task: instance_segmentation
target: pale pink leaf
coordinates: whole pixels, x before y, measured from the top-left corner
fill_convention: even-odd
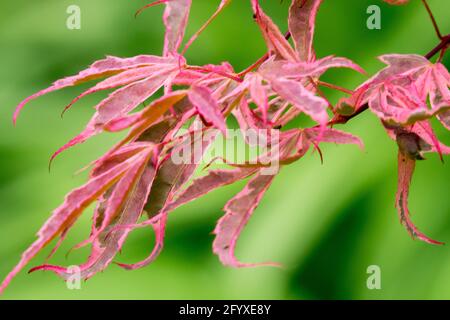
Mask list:
[[[81,83],[112,75],[128,69],[162,62],[164,61],[161,57],[141,55],[131,58],[121,58],[109,56],[106,59],[100,60],[94,63],[87,69],[74,76],[69,77],[56,81],[52,86],[37,93],[29,97],[20,103],[16,109],[13,119],[15,124],[20,112],[25,105],[32,100],[51,92],[59,90],[68,87],[77,85]]]
[[[90,174],[91,177],[95,177],[100,175],[130,158],[135,155],[141,152],[145,149],[149,149],[153,147],[152,143],[144,142],[135,142],[127,145],[119,149],[114,152],[106,154],[97,160],[93,163],[93,167]]]
[[[291,103],[297,108],[309,116],[320,124],[323,125],[327,123],[329,117],[326,111],[328,105],[327,101],[308,90],[300,83],[294,80],[282,79],[277,80],[273,80],[271,84],[274,90],[284,99]]]
[[[237,260],[235,256],[235,250],[236,244],[241,232],[249,220],[262,198],[274,179],[274,175],[261,175],[259,174],[250,180],[246,187],[238,194],[226,204],[224,208],[225,214],[219,221],[214,232],[216,236],[213,245],[213,252],[218,255],[222,263],[227,266],[236,267],[242,267],[255,266],[259,264],[252,264],[242,263]],[[265,265],[274,265],[270,263]]]
[[[214,190],[223,186],[229,185],[237,181],[242,180],[250,176],[256,172],[256,170],[252,168],[241,168],[243,169],[225,170],[215,170],[209,171],[207,175],[195,179],[190,186],[183,191],[176,199],[167,206],[167,211],[172,211],[181,206],[205,195]]]
[[[56,151],[52,156],[52,160],[58,155],[69,148],[84,142],[93,136],[102,132],[106,128],[104,127],[108,122],[125,115],[154,94],[154,93],[168,82],[175,71],[173,67],[159,72],[147,78],[128,85],[112,93],[109,97],[105,99],[96,106],[97,111],[84,130],[78,135]]]
[[[66,196],[64,203],[54,211],[52,215],[38,233],[38,238],[24,253],[21,260],[11,272],[7,276],[0,287],[0,293],[3,291],[15,275],[20,272],[22,268],[26,266],[31,259],[57,236],[66,229],[67,226],[72,224],[89,204],[93,202],[115,183],[125,172],[128,169],[134,158],[120,164],[100,175],[92,179],[86,184],[80,188],[76,189]]]
[[[294,62],[282,60],[276,60],[270,59],[261,66],[259,70],[266,78],[278,78],[280,77],[294,79],[301,79],[309,77],[318,78],[324,74],[328,70],[332,68],[349,68],[364,74],[365,72],[361,67],[349,59],[331,56],[326,57],[312,62]]]
[[[74,99],[66,106],[64,111],[68,110],[71,106],[82,98],[93,93],[122,86],[150,77],[154,74],[157,74],[163,70],[167,68],[167,64],[156,64],[150,66],[140,67],[124,71],[116,75],[114,75],[100,82],[93,87],[84,92],[80,95]],[[176,66],[178,62],[171,58],[170,62],[171,66]]]
[[[265,86],[264,85],[262,76],[256,73],[250,77],[249,82],[250,95],[253,101],[258,107],[262,115],[263,121],[267,124],[269,106],[268,97]]]
[[[388,65],[389,66],[383,69],[368,80],[359,87],[360,88],[371,86],[378,84],[390,79],[394,79],[400,77],[407,77],[418,72],[431,64],[425,57],[419,55],[411,54],[389,54],[378,57],[380,61]],[[370,95],[370,90],[368,92]]]
[[[101,271],[107,267],[122,247],[127,237],[131,230],[128,228],[116,228],[110,232],[108,229],[104,231],[102,236],[97,238],[94,242],[92,251],[88,261],[80,266],[81,271],[80,278],[87,279],[91,277],[96,273]],[[150,163],[146,167],[139,181],[134,189],[115,224],[110,226],[111,230],[115,226],[125,226],[135,224],[138,220],[141,214],[155,175],[155,171]],[[72,275],[67,268],[59,266],[48,265],[44,265],[32,269],[32,271],[43,270],[53,271],[67,280]]]
[[[289,12],[289,29],[293,39],[298,56],[303,61],[309,62],[315,60],[315,55],[313,47],[313,41],[317,14],[322,1],[323,0],[293,0]]]
[[[305,133],[309,139],[313,141],[318,143],[323,142],[327,143],[344,144],[354,144],[358,146],[362,149],[364,149],[364,144],[360,138],[353,135],[349,133],[330,128],[324,128],[326,129],[318,128],[312,128],[310,129],[305,129]]]
[[[164,46],[164,56],[171,54],[173,54],[177,52],[183,40],[189,16],[192,0],[171,0],[164,2],[166,3],[166,7],[163,18],[166,29],[165,39]]]

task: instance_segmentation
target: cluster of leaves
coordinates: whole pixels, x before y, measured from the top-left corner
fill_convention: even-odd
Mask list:
[[[91,244],[92,250],[87,262],[80,266],[82,278],[87,279],[108,266],[120,250],[127,237],[134,229],[148,226],[154,228],[156,243],[148,258],[135,264],[117,264],[126,269],[136,269],[147,265],[157,257],[163,247],[167,215],[180,206],[200,197],[217,188],[250,178],[245,188],[225,205],[225,214],[216,225],[213,249],[224,265],[238,267],[256,265],[238,262],[234,254],[237,238],[276,176],[262,174],[263,164],[233,164],[227,169],[208,169],[202,177],[194,177],[198,166],[196,161],[180,164],[173,162],[170,154],[194,142],[188,138],[200,132],[204,148],[211,144],[220,132],[225,134],[227,117],[235,117],[242,130],[253,129],[280,130],[279,163],[283,166],[298,160],[312,147],[319,150],[319,143],[362,144],[359,138],[333,128],[333,124],[342,123],[368,108],[381,120],[388,133],[399,144],[399,185],[397,204],[402,221],[413,236],[431,243],[439,243],[420,233],[410,220],[407,205],[408,191],[416,159],[422,159],[424,152],[450,153],[450,149],[439,142],[428,120],[435,115],[446,128],[450,128],[450,75],[442,63],[433,64],[424,57],[415,55],[386,55],[381,58],[388,66],[340,101],[334,108],[317,88],[321,77],[330,68],[348,68],[364,73],[359,66],[345,58],[330,56],[318,59],[313,48],[316,15],[323,0],[292,0],[289,11],[289,33],[285,36],[262,8],[257,0],[251,0],[255,20],[268,47],[268,54],[242,73],[236,73],[230,64],[190,66],[182,55],[188,47],[231,0],[222,0],[216,12],[187,43],[183,50],[179,50],[183,41],[192,0],[161,0],[151,4],[165,4],[164,21],[166,28],[164,51],[162,56],[145,55],[129,58],[108,57],[95,63],[77,75],[57,81],[52,86],[29,97],[19,105],[14,116],[14,122],[26,103],[44,94],[89,81],[105,78],[73,100],[66,110],[81,98],[98,91],[116,89],[95,107],[96,111],[84,130],[55,153],[52,159],[62,151],[103,132],[127,131],[127,136],[93,164],[88,182],[67,195],[63,204],[57,208],[38,234],[38,238],[23,255],[21,260],[0,286],[1,292],[16,274],[40,251],[55,239],[59,238],[53,254],[72,226],[87,207],[96,201],[90,237],[75,248]],[[302,113],[308,116],[318,124],[310,128],[280,129]],[[62,266],[42,265],[31,270],[50,270],[65,278],[71,277],[69,270]],[[139,105],[149,100],[161,89],[164,93],[161,98],[154,98],[143,110],[136,111]],[[394,4],[401,4],[407,1],[385,1]],[[180,131],[184,126],[189,129],[187,133]],[[199,129],[198,123],[206,125]]]

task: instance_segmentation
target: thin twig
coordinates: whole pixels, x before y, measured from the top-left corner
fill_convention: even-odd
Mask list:
[[[337,85],[332,84],[318,80],[317,79],[316,83],[321,86],[325,87],[339,91],[340,91],[347,94],[352,95],[354,94],[354,91],[347,89]]]
[[[242,77],[251,72],[252,71],[257,68],[269,58],[269,54],[267,52],[265,55],[260,58],[254,63],[244,70],[239,73],[238,76]]]
[[[422,2],[424,5],[430,17],[433,24],[433,26],[439,39],[443,40],[443,37],[440,31],[439,27],[430,7],[427,2],[427,0],[422,0]]]
[[[241,77],[245,76],[248,73],[252,71],[257,68],[263,63],[270,57],[269,53],[267,53],[260,58],[254,63],[238,74]],[[289,40],[291,36],[291,34],[290,32],[286,32],[285,37],[286,40]]]
[[[368,104],[365,104],[360,107],[352,114],[348,116],[338,115],[334,117],[330,122],[329,120],[328,126],[332,126],[336,124],[345,124],[352,119],[356,117],[367,110],[368,110],[369,107]]]
[[[202,72],[213,73],[217,74],[235,81],[238,82],[243,82],[242,78],[238,75],[232,74],[218,70],[212,69],[213,68],[194,66],[187,66],[186,69],[198,71]]]
[[[321,96],[328,104],[328,108],[334,113],[334,110],[333,105],[328,99],[321,89],[320,90],[319,85],[312,77],[308,77],[309,79],[309,80],[316,90],[320,97]]]

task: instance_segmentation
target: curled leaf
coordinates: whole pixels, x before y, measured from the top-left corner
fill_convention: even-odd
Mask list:
[[[218,255],[222,263],[227,266],[236,267],[246,267],[262,265],[278,265],[271,263],[253,264],[243,263],[238,261],[235,256],[235,249],[237,241],[242,230],[249,220],[251,216],[274,179],[274,176],[268,175],[258,175],[252,178],[244,189],[226,204],[224,208],[225,214],[219,221],[214,232],[216,236],[213,245],[213,252]]]
[[[408,206],[408,202],[409,190],[413,173],[415,168],[415,159],[412,159],[404,154],[400,151],[398,155],[398,188],[396,198],[396,207],[397,207],[401,223],[404,225],[413,238],[417,238],[428,243],[433,244],[439,245],[444,243],[432,239],[428,237],[418,230],[411,220]]]

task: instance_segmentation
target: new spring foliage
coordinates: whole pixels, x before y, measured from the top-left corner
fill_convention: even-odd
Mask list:
[[[428,120],[435,117],[449,130],[450,126],[450,76],[445,66],[414,54],[389,54],[379,58],[388,66],[341,99],[337,106],[332,106],[318,88],[322,74],[333,68],[347,68],[363,73],[363,69],[347,58],[331,56],[317,57],[313,47],[316,17],[323,0],[292,0],[289,10],[289,32],[286,36],[264,11],[258,0],[251,0],[253,14],[267,48],[267,55],[248,69],[238,74],[228,62],[217,65],[191,66],[183,55],[189,46],[212,21],[232,0],[222,0],[212,18],[183,45],[192,0],[161,0],[146,6],[165,5],[163,19],[166,29],[164,51],[161,56],[143,55],[130,58],[107,57],[94,63],[78,74],[58,81],[20,103],[14,115],[14,123],[25,104],[48,93],[87,82],[98,81],[67,105],[66,111],[82,98],[95,92],[115,89],[95,107],[95,113],[82,132],[57,151],[52,158],[67,149],[105,132],[127,131],[126,137],[93,163],[87,183],[69,193],[61,206],[56,209],[38,233],[36,241],[25,251],[20,261],[2,283],[0,291],[43,249],[58,238],[53,253],[77,220],[92,203],[96,203],[89,238],[75,247],[91,245],[91,252],[86,262],[80,266],[82,278],[87,279],[108,266],[121,249],[129,234],[136,228],[149,227],[154,229],[156,242],[145,260],[132,264],[117,264],[126,269],[135,269],[148,265],[158,256],[164,245],[166,221],[173,210],[218,188],[247,178],[247,185],[224,206],[224,216],[216,223],[213,251],[225,266],[240,267],[261,265],[237,261],[234,253],[238,237],[277,175],[262,174],[263,164],[237,164],[227,161],[229,169],[205,169],[204,176],[194,176],[198,166],[194,161],[180,164],[173,161],[170,155],[193,141],[185,138],[199,130],[209,137],[202,142],[207,146],[220,134],[225,134],[229,117],[235,117],[242,130],[253,129],[280,130],[279,164],[285,166],[299,160],[311,149],[320,150],[321,143],[354,144],[362,147],[362,141],[351,134],[334,129],[331,125],[343,117],[350,117],[367,107],[380,119],[388,134],[399,146],[399,178],[396,204],[402,222],[413,237],[432,243],[439,243],[420,232],[411,221],[407,204],[409,187],[417,158],[422,160],[425,152],[449,153],[450,149],[438,141]],[[305,114],[317,124],[312,127],[283,130],[284,126],[301,114]],[[31,270],[50,270],[64,278],[71,276],[66,267],[45,264]],[[160,90],[165,93],[159,99],[153,96]],[[143,102],[150,102],[143,109],[135,111]],[[407,1],[385,1],[394,4],[402,4]],[[197,123],[202,123],[207,126],[197,130]],[[182,127],[188,127],[188,133],[180,133]]]

